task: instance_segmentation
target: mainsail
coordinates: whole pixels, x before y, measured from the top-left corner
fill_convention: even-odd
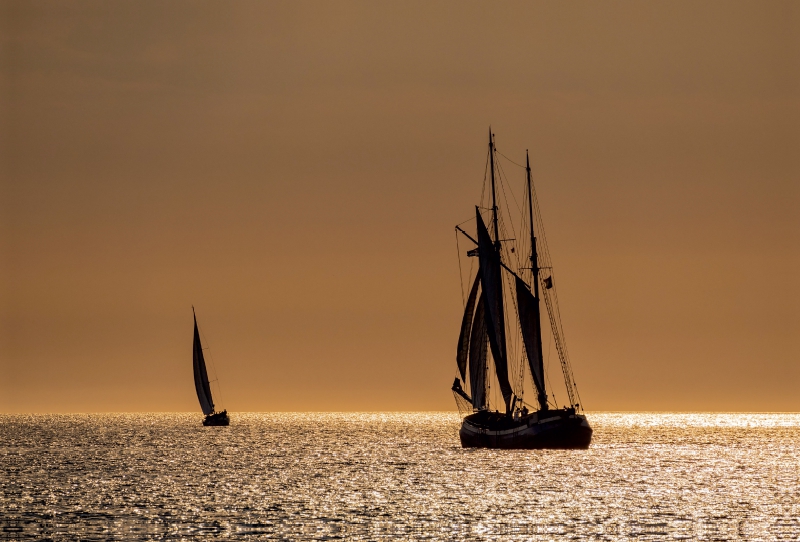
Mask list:
[[[470,327],[472,323],[478,289],[480,282],[480,273],[476,277],[467,301],[462,321],[461,330],[458,343],[457,356],[457,364],[461,377],[462,381],[466,381],[466,374],[468,351],[470,344]]]
[[[479,211],[476,207],[478,245],[479,253],[479,266],[483,291],[487,307],[485,321],[497,377],[506,408],[506,412],[510,412],[513,393],[508,377],[508,367],[506,345],[504,312],[503,303],[501,267],[500,256],[494,245]]]
[[[469,350],[469,368],[471,393],[473,408],[480,410],[486,408],[486,365],[488,336],[486,330],[485,309],[484,296],[482,295],[478,302],[472,327]]]
[[[197,322],[195,315],[194,322],[193,359],[194,379],[198,398],[202,411],[206,416],[214,412],[214,406],[209,383]]]
[[[538,393],[538,398],[541,408],[546,408],[547,404],[544,375],[541,334],[539,300],[533,296],[527,286],[520,278],[516,277],[515,282],[517,303],[520,327],[531,374]]]

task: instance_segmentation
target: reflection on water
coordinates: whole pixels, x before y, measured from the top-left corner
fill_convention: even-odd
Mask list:
[[[318,539],[341,538],[600,540],[799,540],[800,532],[800,414],[589,414],[595,433],[589,451],[512,451],[460,449],[457,433],[460,419],[451,413],[233,414],[230,428],[203,428],[199,414],[0,416],[0,539],[138,539],[187,537]]]

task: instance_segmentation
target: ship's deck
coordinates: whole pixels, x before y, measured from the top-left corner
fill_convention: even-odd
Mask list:
[[[565,418],[576,413],[573,409],[557,409],[559,410],[536,411],[515,419],[513,417],[497,411],[480,411],[467,416],[464,420],[475,426],[488,429],[500,431],[528,425],[532,420],[534,424],[540,420],[552,418]]]

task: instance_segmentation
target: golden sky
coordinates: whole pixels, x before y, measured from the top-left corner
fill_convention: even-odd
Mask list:
[[[481,192],[489,124],[503,153],[520,162],[528,148],[557,277],[562,314],[579,392],[588,410],[800,410],[800,5],[796,2],[692,2],[680,2],[48,2],[6,1],[0,4],[2,32],[0,130],[0,412],[198,411],[191,366],[192,303],[209,344],[221,385],[221,403],[230,410],[453,410],[451,387],[462,305],[453,225],[471,217]]]

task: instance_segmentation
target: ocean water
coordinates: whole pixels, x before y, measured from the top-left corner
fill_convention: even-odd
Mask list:
[[[405,539],[420,540],[800,540],[800,414],[587,414],[595,430],[592,447],[585,451],[525,451],[463,450],[458,441],[459,418],[453,413],[233,413],[230,428],[203,428],[197,414],[0,415],[0,539],[129,540],[208,538],[228,539],[347,540]]]

